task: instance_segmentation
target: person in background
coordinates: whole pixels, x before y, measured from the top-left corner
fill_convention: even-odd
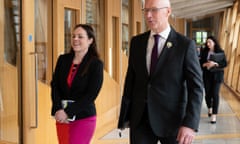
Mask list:
[[[214,124],[216,123],[216,117],[218,113],[219,101],[219,93],[221,84],[223,81],[224,72],[223,68],[227,66],[227,64],[225,56],[224,52],[220,46],[217,40],[212,36],[208,36],[205,45],[205,47],[202,52],[200,61],[203,71],[203,76],[205,91],[205,99],[208,109],[208,116],[211,117],[211,123]],[[223,57],[224,56],[222,60],[218,62],[210,59],[210,56],[217,53],[224,53]]]
[[[197,49],[197,54],[200,61],[201,57],[202,46],[198,46],[196,49]]]
[[[126,75],[118,125],[118,129],[130,128],[130,144],[156,144],[160,141],[163,144],[189,144],[193,141],[195,134],[198,130],[200,117],[203,94],[203,90],[202,71],[200,66],[195,44],[195,42],[175,31],[170,25],[168,19],[171,14],[171,9],[170,0],[145,0],[143,11],[147,24],[150,29],[150,31],[135,36],[131,39],[130,50],[127,73]]]
[[[57,133],[59,144],[89,144],[93,136],[95,130],[96,124],[96,115],[95,100],[97,97],[102,86],[103,80],[103,64],[99,57],[94,32],[91,26],[84,24],[77,24],[72,32],[71,43],[71,49],[70,53],[64,54],[59,56],[57,62],[51,83],[52,110],[51,114],[56,120],[56,125]]]

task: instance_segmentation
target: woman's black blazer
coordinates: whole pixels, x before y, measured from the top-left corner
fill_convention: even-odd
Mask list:
[[[209,60],[207,59],[209,50],[203,50],[201,54],[201,56],[200,61],[203,72],[203,80],[206,81],[206,79],[212,78],[213,76],[213,80],[216,82],[222,82],[223,80],[224,72],[223,68],[227,66],[227,63],[225,55],[224,54],[224,59],[220,62],[218,62],[219,66],[218,65],[219,70],[217,71],[212,72],[205,67],[203,67],[203,64],[207,62]],[[224,51],[222,50],[217,52],[215,53],[224,53]]]
[[[74,54],[71,53],[69,54],[60,55],[57,62],[51,83],[51,94],[53,106],[52,104],[52,110],[51,114],[54,116],[56,112],[60,109],[62,109],[61,100],[71,100],[76,101],[63,110],[67,113],[68,117],[72,117],[75,115],[77,120],[79,119],[91,116],[96,115],[96,110],[94,101],[98,95],[103,83],[103,65],[102,61],[97,58],[92,58],[87,54],[82,61],[76,74],[72,82],[72,86],[69,88],[67,81],[68,74],[71,67]]]

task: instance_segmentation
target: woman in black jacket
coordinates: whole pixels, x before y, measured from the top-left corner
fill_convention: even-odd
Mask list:
[[[97,50],[96,42],[94,34],[92,27],[84,24],[77,24],[74,29],[71,38],[71,52],[66,54],[60,55],[57,62],[53,76],[51,84],[52,92],[52,115],[56,120],[56,125],[59,144],[89,144],[93,135],[96,125],[96,113],[95,100],[97,97],[102,86],[103,80],[103,64],[99,57]]]
[[[205,47],[202,52],[200,61],[203,71],[203,76],[205,91],[205,99],[208,109],[208,116],[211,117],[211,123],[214,124],[216,123],[216,117],[218,113],[219,101],[219,93],[221,84],[223,81],[224,72],[223,68],[227,66],[226,58],[224,52],[220,46],[218,42],[213,36],[209,36],[206,42]],[[218,59],[212,59],[213,55],[219,55],[220,53],[222,54],[220,57],[218,56]]]

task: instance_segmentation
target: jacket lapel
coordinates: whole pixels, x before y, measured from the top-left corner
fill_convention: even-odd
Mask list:
[[[135,58],[134,57],[134,62],[135,60],[137,67],[136,65],[137,70],[141,72],[141,75],[142,73],[144,77],[148,78],[149,74],[148,75],[147,63],[146,58],[147,54],[148,38],[149,40],[150,31],[148,31],[139,36],[135,37],[133,37],[133,39],[131,41],[132,48],[130,49],[134,49],[129,51],[133,52],[132,51],[134,50],[134,54],[133,54]],[[131,56],[131,53],[130,54]]]
[[[158,58],[157,64],[154,72],[152,75],[152,77],[154,77],[158,71],[162,69],[166,63],[167,61],[168,56],[169,58],[169,53],[176,48],[176,42],[177,44],[176,39],[176,33],[171,27],[171,30],[167,39],[165,43],[161,53]]]
[[[141,45],[139,46],[143,48],[143,55],[142,53],[144,61],[143,63],[144,69],[144,74],[147,78],[149,75],[147,67],[147,57],[146,59],[147,52],[148,40],[150,35],[150,31],[149,31],[147,32],[143,35],[143,38],[141,42],[143,43],[139,44]]]
[[[62,74],[63,72],[62,78],[63,78],[65,82],[64,83],[65,89],[68,90],[68,94],[69,92],[69,88],[67,82],[68,75],[72,64],[73,56],[75,55],[71,54],[67,54],[64,60],[64,63],[62,63],[63,65]]]

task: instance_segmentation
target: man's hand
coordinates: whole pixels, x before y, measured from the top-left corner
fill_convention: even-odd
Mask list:
[[[192,143],[196,133],[195,132],[193,129],[187,127],[181,126],[183,127],[180,127],[177,138],[178,144],[190,144]]]

